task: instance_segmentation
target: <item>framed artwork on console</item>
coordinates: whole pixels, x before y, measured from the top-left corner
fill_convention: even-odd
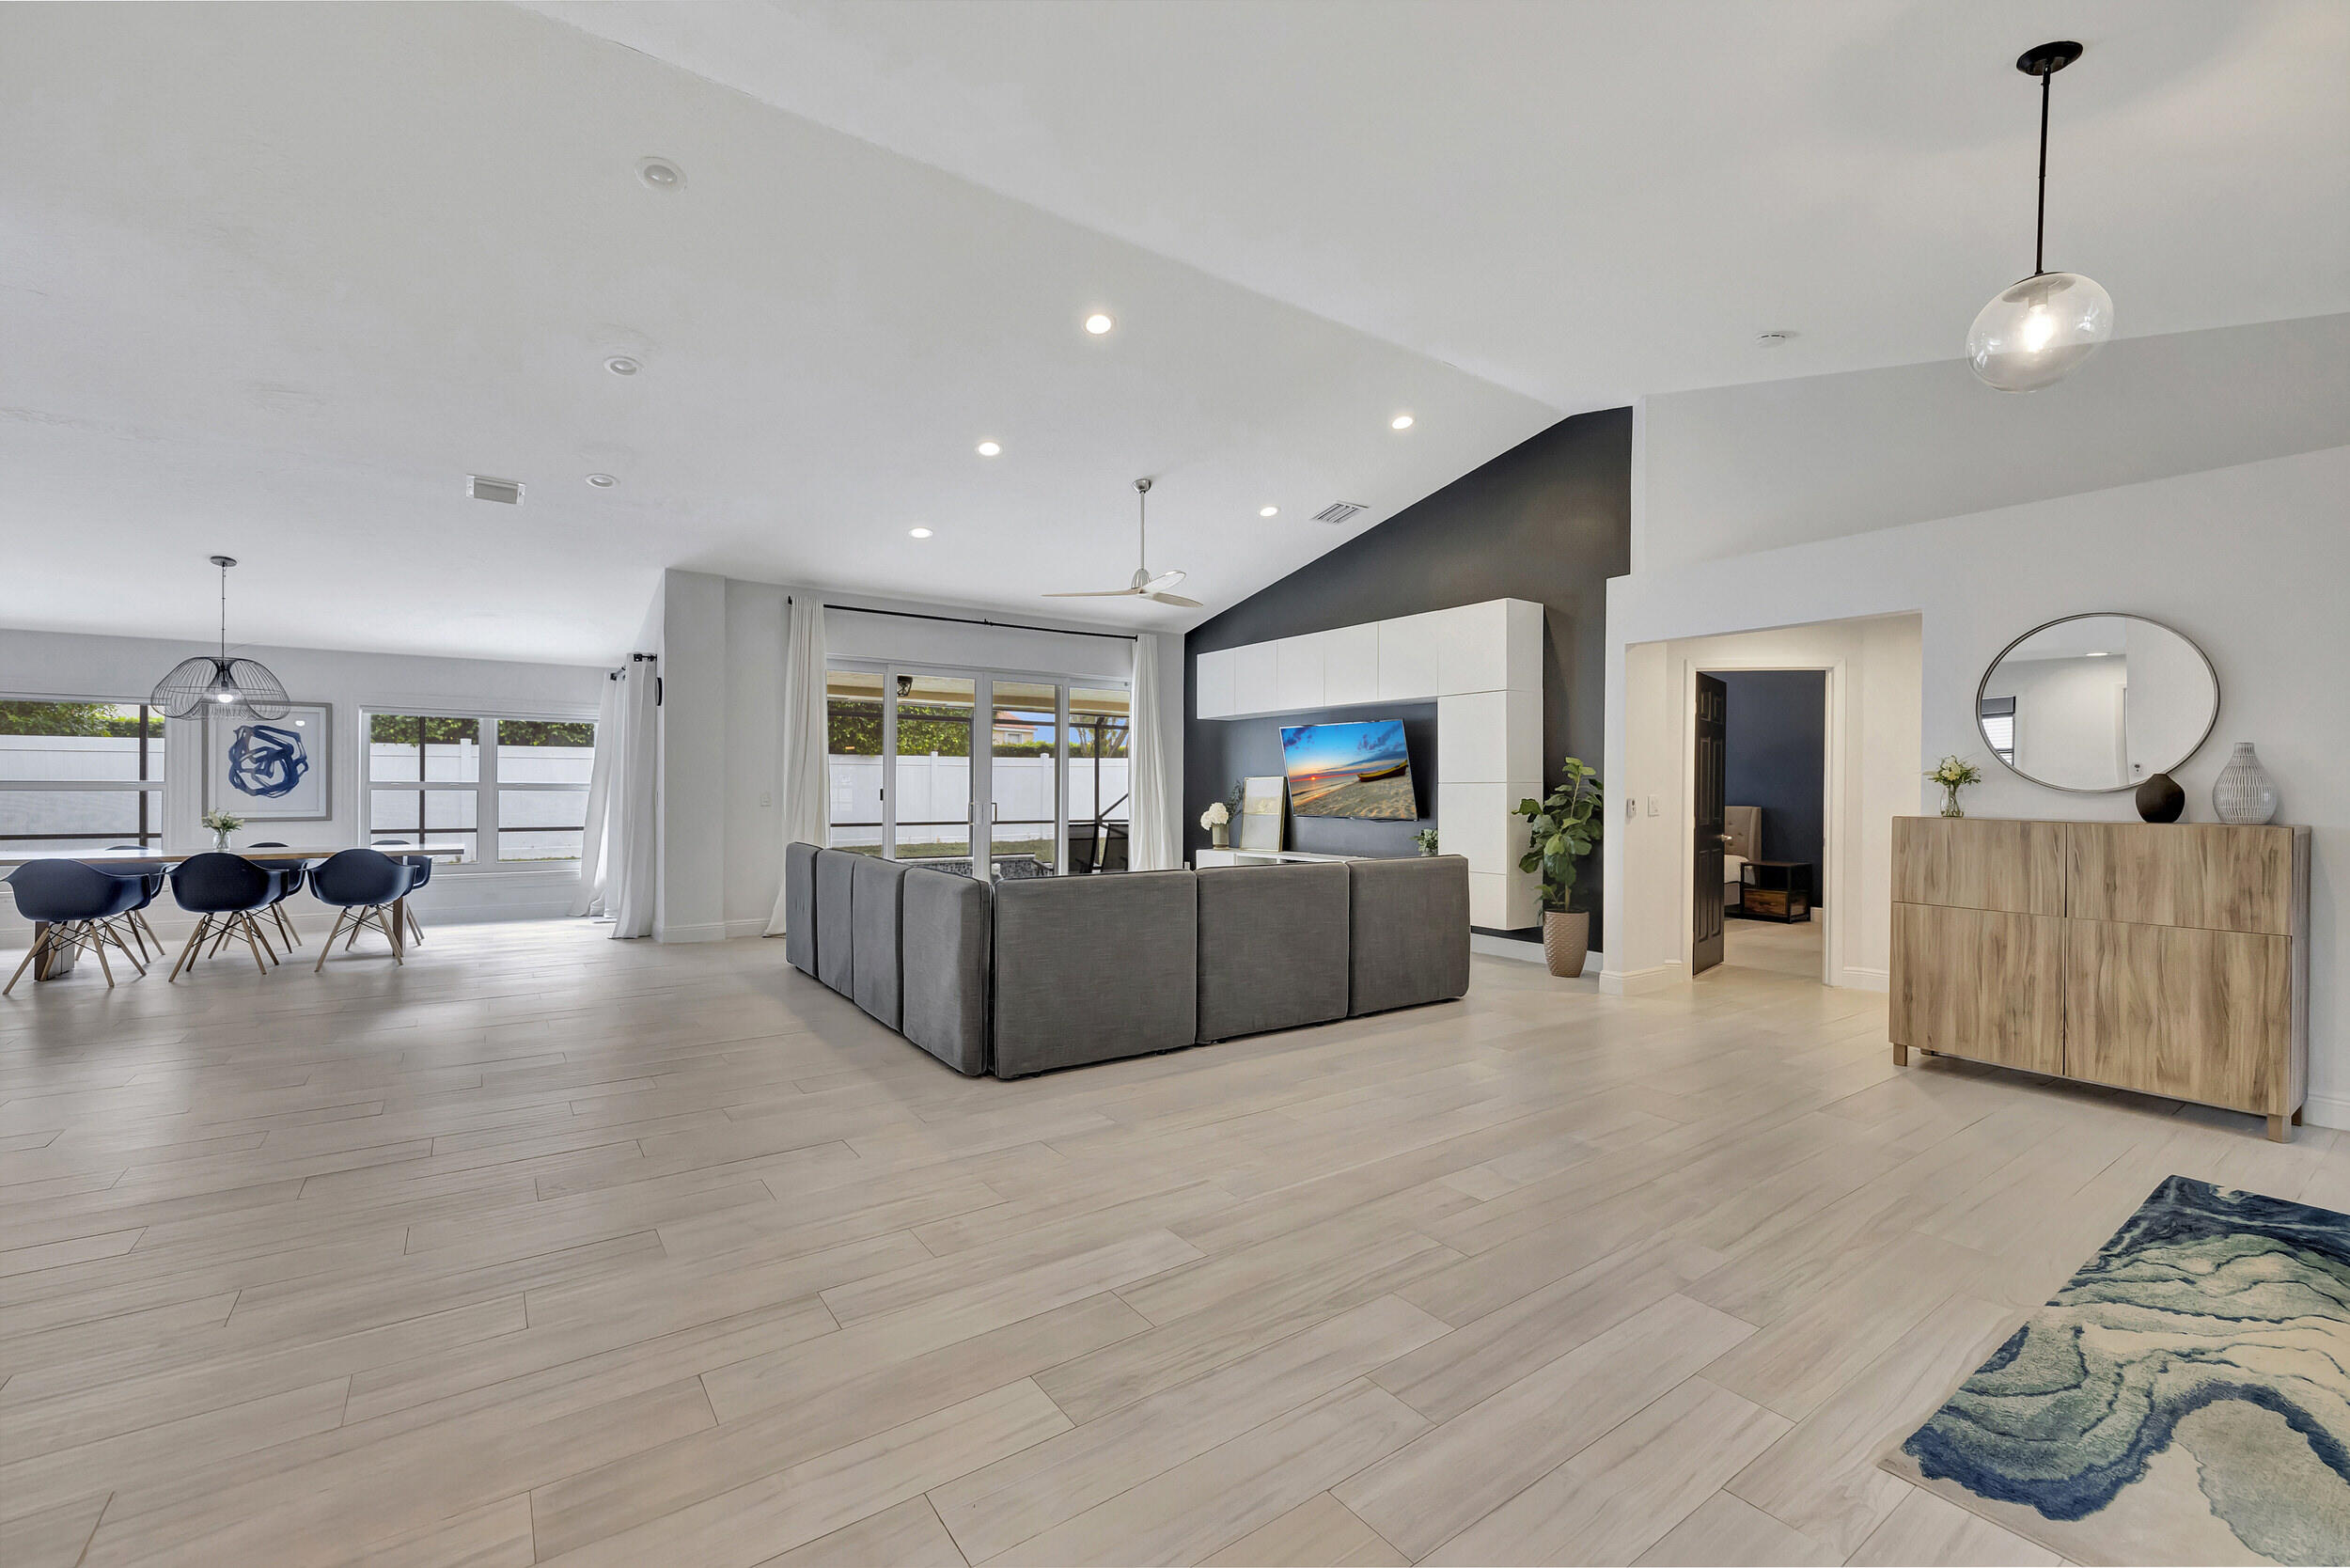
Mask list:
[[[1282,776],[1253,776],[1245,779],[1243,808],[1236,846],[1243,849],[1281,850],[1288,782]]]
[[[228,811],[251,821],[325,821],[332,817],[331,761],[333,740],[331,703],[293,703],[284,717],[270,721],[207,716],[205,728],[205,808]]]

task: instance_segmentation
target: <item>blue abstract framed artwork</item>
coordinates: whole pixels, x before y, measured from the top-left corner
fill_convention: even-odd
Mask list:
[[[294,703],[284,717],[274,720],[207,718],[206,808],[224,809],[252,821],[324,821],[331,817],[332,709],[330,704]]]

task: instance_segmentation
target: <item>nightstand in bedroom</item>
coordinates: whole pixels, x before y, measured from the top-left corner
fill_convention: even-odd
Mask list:
[[[1814,897],[1814,866],[1810,863],[1765,861],[1748,861],[1743,870],[1738,908],[1726,912],[1747,918],[1775,920],[1789,923],[1810,921]]]

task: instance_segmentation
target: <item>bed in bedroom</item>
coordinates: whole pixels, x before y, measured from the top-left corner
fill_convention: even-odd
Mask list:
[[[1725,858],[1724,909],[1727,913],[1741,909],[1744,867],[1750,861],[1760,858],[1762,808],[1754,806],[1730,806],[1725,808],[1725,831],[1729,838]]]

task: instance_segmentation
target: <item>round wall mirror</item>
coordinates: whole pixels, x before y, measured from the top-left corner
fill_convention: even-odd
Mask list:
[[[2014,640],[1992,662],[1978,689],[1978,726],[1991,753],[2022,777],[2048,787],[2076,792],[2131,790],[2149,776],[2176,770],[2199,749],[2216,723],[2219,696],[2217,673],[2201,649],[2181,634],[2145,618],[2124,614],[2088,614],[2053,620]]]

